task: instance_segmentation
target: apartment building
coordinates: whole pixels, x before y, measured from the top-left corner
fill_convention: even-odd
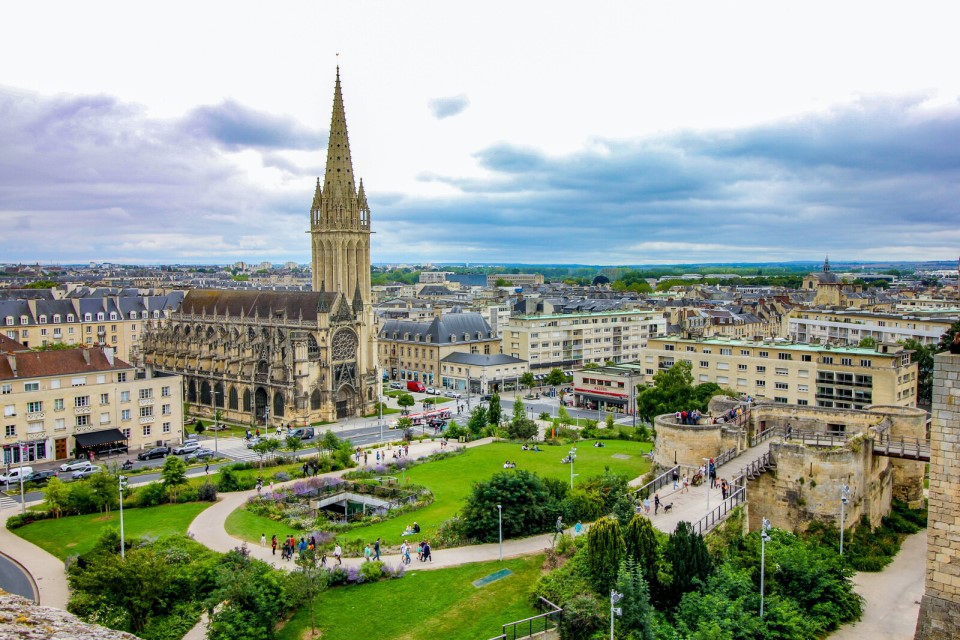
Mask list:
[[[136,362],[140,356],[140,340],[147,321],[166,321],[182,302],[185,292],[179,291],[160,296],[121,296],[56,299],[16,299],[0,300],[0,331],[6,337],[30,348],[54,345],[108,346],[123,359]]]
[[[132,450],[182,441],[183,432],[182,399],[182,380],[180,376],[140,370],[116,357],[111,347],[87,347],[41,352],[33,352],[12,341],[4,340],[0,342],[0,404],[3,408],[1,444],[4,464],[18,464],[23,452],[24,462],[41,462],[65,459],[125,446]]]
[[[936,344],[953,323],[960,318],[960,310],[954,317],[924,317],[911,313],[896,314],[854,310],[839,310],[808,308],[796,308],[787,315],[785,324],[786,337],[799,342],[819,342],[825,344],[829,342],[845,345],[855,345],[865,338],[872,338],[878,342],[894,343],[914,339],[926,345]]]
[[[546,372],[553,368],[572,369],[591,363],[599,364],[638,361],[650,337],[666,334],[667,321],[660,312],[633,309],[597,312],[542,315],[526,315],[512,317],[503,332],[503,353],[528,361],[532,372]]]
[[[501,353],[501,341],[479,313],[447,313],[428,321],[386,320],[382,322],[377,344],[380,364],[387,377],[396,380],[419,381],[431,387],[440,383],[442,374],[442,361],[453,353],[492,355]]]
[[[778,403],[846,409],[861,409],[870,405],[915,406],[918,364],[911,362],[911,352],[896,344],[880,344],[875,350],[853,346],[835,347],[777,340],[753,341],[720,338],[697,340],[669,336],[650,339],[642,357],[647,384],[653,384],[653,375],[659,370],[666,370],[683,359],[690,363],[695,384],[711,382],[743,394],[769,398]]]
[[[526,286],[538,286],[544,284],[544,278],[542,274],[533,273],[535,274],[493,274],[487,275],[486,282],[486,287],[495,287],[497,282],[502,280],[509,282],[511,286],[519,287]]]
[[[528,370],[527,363],[521,359],[498,353],[489,355],[474,353],[455,352],[443,358],[441,362],[441,383],[444,388],[464,393],[479,394],[498,392],[507,388],[516,389],[520,387],[519,380]]]
[[[633,414],[636,409],[636,388],[644,383],[645,375],[644,366],[640,363],[625,364],[573,371],[573,402],[577,407]]]

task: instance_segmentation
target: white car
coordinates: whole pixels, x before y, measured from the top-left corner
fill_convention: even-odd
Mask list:
[[[429,395],[440,395],[440,391],[439,390],[432,387],[428,387],[425,389],[425,393]]]
[[[81,470],[93,465],[88,459],[78,459],[71,462],[61,464],[60,471],[65,472],[71,472]]]
[[[186,454],[191,453],[201,448],[200,442],[194,440],[190,440],[179,446],[173,449],[173,454],[178,455]]]
[[[74,480],[81,479],[94,474],[99,473],[102,469],[102,467],[97,465],[92,465],[87,468],[78,470],[73,472],[72,477]]]
[[[450,398],[457,399],[461,399],[462,395],[461,394],[451,390],[447,390],[443,392],[443,396]]]

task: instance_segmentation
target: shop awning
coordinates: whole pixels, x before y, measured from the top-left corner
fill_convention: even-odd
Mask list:
[[[604,391],[575,388],[576,393],[584,395],[593,395],[599,397],[607,396],[624,400],[627,398],[627,394],[623,393],[609,392]]]
[[[126,436],[118,429],[109,429],[100,431],[78,434],[75,437],[77,445],[81,447],[93,447],[105,443],[126,442]]]

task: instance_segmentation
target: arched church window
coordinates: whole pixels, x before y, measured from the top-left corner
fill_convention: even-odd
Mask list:
[[[308,359],[313,360],[319,359],[320,351],[319,346],[316,339],[313,334],[308,334],[307,347],[307,351]]]

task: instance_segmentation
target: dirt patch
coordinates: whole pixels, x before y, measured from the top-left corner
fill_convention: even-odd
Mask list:
[[[627,454],[612,454],[612,458],[624,460],[628,460],[633,456],[631,456]]]
[[[75,542],[71,542],[65,545],[67,548],[71,548],[76,546],[79,543]]]
[[[312,632],[309,628],[303,631],[299,636],[301,640],[314,640],[322,637],[322,631],[318,629],[316,632]]]
[[[106,515],[99,517],[92,520],[92,522],[104,522],[109,521],[113,519],[113,515]]]

